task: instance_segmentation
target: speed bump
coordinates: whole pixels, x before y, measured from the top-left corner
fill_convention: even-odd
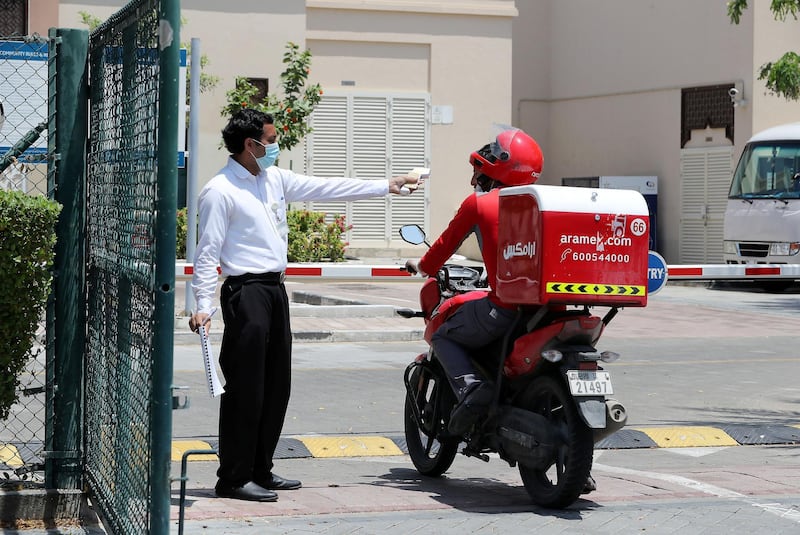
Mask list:
[[[738,442],[722,430],[717,428],[701,426],[687,427],[651,428],[641,428],[637,429],[647,435],[660,447],[667,448],[690,447],[719,446],[737,446]]]
[[[399,456],[404,454],[394,442],[385,437],[371,436],[351,437],[333,437],[328,436],[324,437],[300,437],[299,439],[309,451],[313,457],[320,458],[374,456]]]
[[[724,431],[742,445],[762,445],[785,444],[800,444],[800,426],[772,425],[747,425],[730,425],[721,427]]]
[[[623,449],[646,448],[654,448],[658,446],[652,439],[640,430],[632,429],[621,429],[595,443],[595,449]]]
[[[185,452],[191,450],[209,450],[213,449],[209,443],[201,440],[172,440],[171,460],[178,462],[182,460],[182,457]],[[192,460],[197,461],[218,461],[218,456],[214,454],[200,454],[192,456]]]
[[[0,464],[4,464],[10,468],[19,467],[23,466],[24,464],[18,450],[15,446],[6,444],[0,444]]]

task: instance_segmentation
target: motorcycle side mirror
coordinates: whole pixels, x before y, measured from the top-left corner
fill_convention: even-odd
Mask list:
[[[424,230],[418,225],[414,224],[412,225],[405,225],[400,228],[399,232],[403,240],[414,245],[418,245],[423,243],[428,244],[425,240],[426,236]]]

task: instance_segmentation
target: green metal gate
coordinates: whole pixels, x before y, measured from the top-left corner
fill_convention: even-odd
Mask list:
[[[179,40],[179,0],[134,0],[91,33],[89,47],[90,99],[89,144],[87,154],[87,290],[85,456],[87,483],[105,518],[115,533],[168,533],[170,496],[171,395],[174,307],[175,218],[176,209]]]

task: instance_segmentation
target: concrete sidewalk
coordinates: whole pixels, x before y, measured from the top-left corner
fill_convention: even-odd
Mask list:
[[[668,507],[669,500],[686,499],[699,504],[703,493],[676,483],[721,459],[704,483],[750,492],[757,472],[759,485],[774,485],[782,492],[794,492],[794,481],[800,474],[793,466],[753,465],[752,459],[778,454],[786,445],[800,442],[794,402],[786,397],[793,380],[778,381],[796,360],[791,351],[798,307],[797,295],[770,296],[760,292],[734,293],[670,285],[651,299],[647,308],[628,308],[615,319],[602,341],[629,358],[615,365],[616,383],[636,422],[598,446],[596,455],[614,469],[629,470],[632,462],[641,457],[642,470],[670,472],[663,481],[632,477],[596,470],[599,490],[578,502],[564,514],[587,516],[595,509],[613,514],[621,526],[638,512],[629,507]],[[554,529],[547,514],[531,506],[515,469],[501,462],[484,463],[458,456],[451,470],[442,478],[422,478],[411,465],[402,431],[402,362],[387,356],[375,367],[344,365],[324,367],[325,359],[339,359],[353,347],[298,343],[293,374],[294,394],[276,457],[278,474],[303,480],[303,489],[281,493],[277,503],[263,504],[215,498],[213,488],[217,463],[215,456],[194,457],[188,465],[184,518],[187,533],[406,533],[417,530],[438,533],[522,531]],[[311,298],[339,299],[340,305],[293,304],[292,321],[295,333],[354,332],[361,336],[390,336],[388,329],[421,329],[422,323],[383,315],[395,306],[417,307],[420,282],[291,284],[286,290]],[[730,390],[734,376],[723,382],[708,374],[709,365],[719,361],[727,373],[747,364],[731,350],[737,346],[757,347],[768,340],[775,348],[775,355],[741,372],[743,381],[772,386],[773,396],[748,401],[743,390]],[[189,426],[191,416],[213,430],[214,402],[198,395],[190,412],[176,417],[184,430],[201,430],[201,425]],[[174,431],[173,453],[178,457],[188,449],[213,449],[218,445],[213,435]],[[204,394],[204,377],[183,371],[181,378]],[[173,486],[173,534],[179,517],[180,490]],[[361,349],[368,354],[391,350],[391,342]],[[584,529],[565,518],[558,532]],[[747,459],[736,470],[726,456]],[[411,355],[422,343],[396,349]]]
[[[423,318],[406,319],[394,313],[396,308],[419,309],[418,294],[424,279],[415,278],[402,282],[286,282],[286,289],[291,301],[291,321],[294,340],[300,342],[368,342],[421,340],[424,330]],[[183,313],[184,293],[182,287],[176,293],[175,345],[197,344],[197,335],[188,330],[188,318]],[[211,335],[212,341],[219,341],[223,327],[221,314],[216,314],[213,321]]]

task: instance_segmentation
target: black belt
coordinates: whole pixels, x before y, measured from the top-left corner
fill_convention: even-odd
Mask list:
[[[225,281],[226,283],[243,285],[252,283],[275,284],[283,284],[285,279],[285,272],[281,271],[282,272],[271,272],[255,274],[253,273],[247,273],[235,276],[228,276]]]

